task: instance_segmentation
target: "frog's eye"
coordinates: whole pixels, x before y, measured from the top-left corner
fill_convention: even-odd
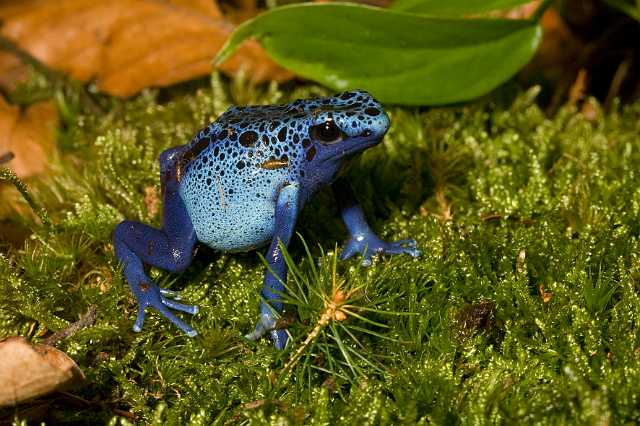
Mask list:
[[[327,120],[325,122],[310,128],[309,133],[312,138],[326,144],[331,144],[339,142],[343,139],[343,135],[340,129],[333,120]]]

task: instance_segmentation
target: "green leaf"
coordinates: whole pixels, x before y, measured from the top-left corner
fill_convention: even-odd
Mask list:
[[[435,17],[462,17],[470,15],[475,15],[497,10],[503,10],[512,8],[516,6],[530,2],[530,0],[397,0],[391,5],[392,9],[419,14],[429,15]]]
[[[276,8],[240,25],[216,57],[216,63],[220,63],[230,56],[245,39],[255,37],[276,62],[302,76],[316,81],[336,90],[360,88],[367,90],[383,102],[412,105],[431,105],[465,101],[485,94],[514,75],[533,56],[541,37],[541,29],[535,22],[520,20],[444,19],[410,14],[359,5],[334,3],[294,5]]]

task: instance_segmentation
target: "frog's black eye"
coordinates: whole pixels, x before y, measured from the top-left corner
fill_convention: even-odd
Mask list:
[[[310,128],[309,133],[312,138],[321,142],[325,144],[331,144],[339,142],[343,139],[343,135],[340,129],[333,120],[327,120],[325,122]]]

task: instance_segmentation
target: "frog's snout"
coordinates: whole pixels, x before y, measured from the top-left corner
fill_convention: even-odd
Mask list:
[[[380,113],[372,122],[371,128],[372,138],[375,139],[381,139],[385,134],[388,130],[390,126],[390,120],[388,116],[381,106],[379,107]]]
[[[364,98],[362,104],[359,117],[364,128],[362,136],[372,139],[377,140],[381,139],[389,129],[390,125],[390,120],[382,105],[369,93],[363,90],[356,91]]]
[[[368,107],[365,110],[369,117],[361,123],[361,126],[359,130],[359,134],[353,136],[358,137],[368,141],[380,141],[389,129],[390,125],[390,119],[382,107],[376,103],[376,105]]]

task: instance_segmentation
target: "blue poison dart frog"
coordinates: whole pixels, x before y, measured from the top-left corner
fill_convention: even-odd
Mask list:
[[[379,103],[365,91],[350,91],[331,97],[300,100],[285,105],[232,107],[196,135],[188,144],[168,149],[160,155],[161,187],[164,206],[162,228],[156,229],[139,222],[123,221],[115,229],[113,236],[115,251],[129,285],[139,304],[134,330],[141,331],[147,307],[153,307],[191,337],[197,332],[173,314],[172,310],[195,314],[198,307],[175,302],[178,293],[158,287],[145,273],[144,264],[175,272],[182,271],[191,264],[195,243],[201,242],[216,250],[227,252],[248,251],[269,244],[266,259],[272,272],[267,271],[264,280],[259,318],[255,330],[246,337],[255,341],[268,331],[278,349],[284,348],[288,337],[286,330],[276,328],[276,319],[284,307],[277,294],[285,289],[277,277],[286,280],[287,268],[278,243],[289,245],[298,215],[309,198],[321,187],[331,184],[350,238],[339,256],[342,260],[361,253],[364,265],[370,265],[372,255],[406,253],[417,258],[420,254],[413,239],[388,243],[381,240],[370,228],[349,184],[337,176],[343,162],[352,155],[379,143],[389,127],[389,118]]]

